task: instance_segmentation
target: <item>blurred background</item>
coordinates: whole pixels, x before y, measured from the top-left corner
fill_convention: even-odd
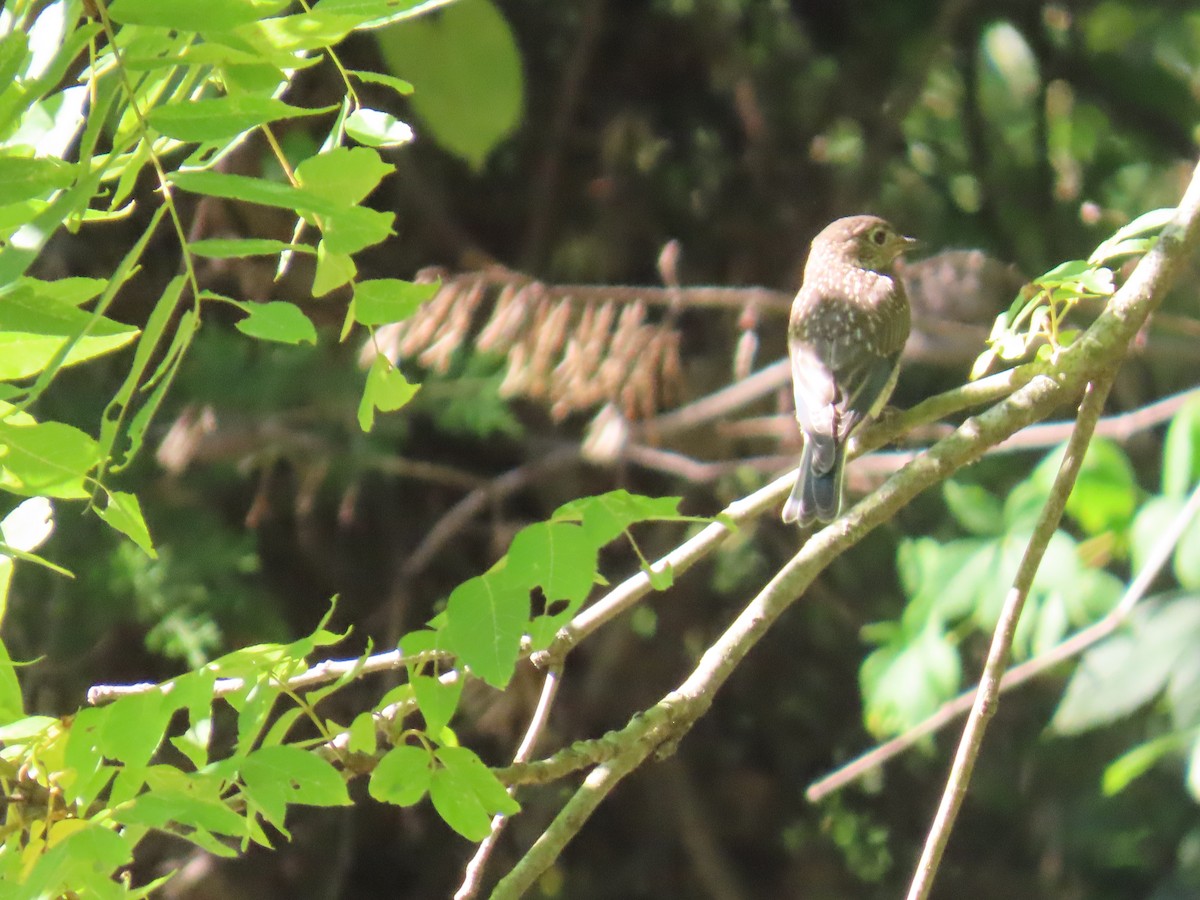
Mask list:
[[[32,711],[63,714],[81,705],[89,684],[166,678],[237,646],[307,634],[339,594],[334,627],[355,626],[339,656],[388,645],[432,616],[456,583],[491,566],[517,530],[573,498],[616,488],[683,499],[684,512],[709,516],[792,466],[799,445],[785,379],[751,391],[718,418],[670,419],[674,411],[783,358],[786,315],[813,234],[837,216],[874,211],[923,242],[906,271],[918,324],[893,404],[903,407],[962,383],[998,315],[1027,280],[1090,250],[1137,214],[1177,202],[1194,164],[1200,114],[1200,11],[1185,3],[763,0],[463,0],[430,17],[351,37],[338,51],[350,67],[391,73],[414,83],[410,105],[379,99],[417,133],[369,205],[397,212],[396,237],[357,258],[363,277],[442,278],[442,320],[396,332],[380,346],[424,385],[414,402],[364,435],[356,424],[363,347],[335,342],[348,296],[313,297],[304,259],[277,282],[272,260],[207,261],[201,281],[238,299],[293,299],[327,328],[317,348],[253,343],[211,314],[167,402],[156,444],[117,486],[138,492],[160,553],[153,561],[91,517],[60,516],[50,557],[78,574],[72,582],[28,566],[18,572],[5,632],[13,658],[41,660],[22,673]],[[816,805],[803,797],[809,783],[887,735],[902,730],[975,677],[986,648],[983,590],[998,606],[1006,581],[987,568],[923,657],[904,624],[914,601],[948,586],[968,539],[992,550],[1021,529],[1009,498],[1037,496],[1036,466],[1063,436],[984,460],[946,492],[930,492],[832,566],[748,658],[677,753],[623,782],[538,887],[545,898],[896,897],[908,880],[944,779],[954,731],[929,740],[879,773]],[[1142,741],[1190,726],[1178,708],[1200,709],[1200,676],[1170,700],[1093,715],[1092,726],[1047,732],[1070,668],[1005,699],[987,742],[935,895],[980,898],[1200,898],[1200,814],[1170,753],[1118,792],[1101,790],[1106,767]],[[145,876],[179,868],[164,897],[449,897],[472,850],[427,808],[381,807],[359,790],[354,808],[296,813],[291,843],[232,862],[211,860],[192,847],[164,843],[143,861]],[[616,728],[677,684],[740,608],[797,549],[802,536],[770,516],[741,530],[716,556],[586,642],[571,658],[543,752]],[[1165,417],[1118,436],[1104,484],[1112,515],[1066,523],[1072,558],[1047,562],[1087,594],[1047,588],[1036,610],[1072,608],[1056,635],[1109,609],[1136,561],[1135,520],[1161,485]],[[1111,413],[1140,409],[1198,383],[1200,317],[1190,272],[1140,339],[1111,397]],[[551,365],[606,303],[642,332],[610,396],[566,383]],[[532,667],[504,694],[469,690],[455,728],[492,765],[510,759],[537,696]],[[106,274],[136,227],[117,223],[58,237],[39,262],[41,277]],[[59,375],[63,389],[42,401],[47,417],[92,421],[128,368],[121,356]],[[195,237],[289,237],[294,221],[282,212],[189,198]],[[548,823],[570,786],[522,790],[525,812],[511,824],[491,865],[503,872]],[[179,262],[165,234],[153,268],[115,307],[117,317],[141,323]],[[306,107],[337,102],[343,87],[329,64],[304,71],[288,100]],[[643,554],[655,559],[688,534],[679,524],[637,532]],[[481,345],[504,302],[528,314],[519,333]],[[884,456],[851,469],[851,493],[865,492],[896,466]],[[601,561],[614,583],[638,567],[628,545],[614,545]],[[389,685],[375,678],[337,696],[349,711],[372,703]],[[227,164],[236,171],[271,171],[265,147],[250,142]],[[298,119],[281,143],[310,153],[321,132]],[[1159,581],[1174,601],[1192,598],[1186,570]],[[881,671],[889,678],[902,697],[880,696]]]

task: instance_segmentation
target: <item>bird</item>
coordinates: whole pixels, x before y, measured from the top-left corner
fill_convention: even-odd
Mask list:
[[[887,221],[875,215],[856,215],[834,220],[813,239],[799,290],[793,302],[787,333],[797,422],[805,438],[796,483],[782,510],[783,521],[806,527],[816,521],[829,524],[840,515],[845,451],[850,436],[861,424],[880,413],[896,384],[900,357],[911,329],[911,314],[904,287],[894,268],[897,258],[918,242],[897,232]]]

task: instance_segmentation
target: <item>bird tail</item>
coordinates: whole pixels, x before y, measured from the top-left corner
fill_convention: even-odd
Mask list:
[[[817,445],[821,439],[806,435],[805,445],[801,458],[796,482],[783,508],[782,518],[785,523],[795,522],[801,527],[806,527],[814,521],[825,523],[832,522],[840,514],[844,465],[844,444],[833,440]]]

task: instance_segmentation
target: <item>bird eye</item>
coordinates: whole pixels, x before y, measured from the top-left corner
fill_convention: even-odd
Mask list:
[[[886,242],[886,234],[885,230],[881,228],[877,228],[871,234],[870,238],[876,245],[881,246]]]

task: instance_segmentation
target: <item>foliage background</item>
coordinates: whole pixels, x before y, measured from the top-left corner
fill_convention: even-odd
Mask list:
[[[809,238],[832,217],[870,209],[888,217],[934,250],[979,248],[1028,276],[1087,254],[1119,225],[1147,209],[1175,203],[1190,170],[1200,103],[1200,14],[1171,3],[985,4],[723,0],[498,4],[518,48],[519,82],[482,0],[461,1],[483,25],[457,49],[473,77],[422,112],[422,54],[435,32],[395,42],[355,34],[341,48],[355,68],[389,71],[414,83],[413,107],[392,110],[417,132],[370,205],[397,212],[397,236],[357,258],[363,277],[410,277],[431,264],[460,272],[499,263],[553,283],[656,284],[663,245],[679,240],[681,283],[795,288]],[[4,635],[14,659],[41,659],[21,675],[29,709],[59,715],[79,707],[89,684],[162,679],[233,647],[308,634],[338,593],[335,626],[355,625],[344,653],[360,652],[367,634],[382,647],[425,622],[456,583],[491,566],[517,530],[573,498],[619,486],[653,495],[682,494],[686,513],[710,515],[764,479],[750,464],[701,483],[633,464],[595,465],[570,454],[474,518],[418,572],[405,562],[465,490],[580,442],[591,413],[556,420],[535,400],[499,401],[500,364],[462,351],[446,374],[431,373],[414,402],[364,436],[354,419],[362,379],[355,346],[282,347],[251,342],[211,314],[167,401],[162,427],[210,412],[216,423],[179,472],[145,454],[117,487],[138,492],[160,556],[152,561],[91,518],[61,515],[49,556],[79,575],[74,581],[19,566]],[[935,739],[869,784],[814,807],[802,796],[808,783],[870,743],[857,684],[872,623],[900,618],[906,595],[896,551],[911,537],[948,543],[965,533],[941,496],[926,496],[832,567],[749,658],[675,756],[635,775],[599,812],[540,887],[546,896],[895,896],[907,880],[941,784],[950,737]],[[1173,757],[1111,796],[1100,790],[1105,767],[1128,748],[1161,732],[1164,709],[1153,704],[1103,730],[1056,737],[1046,733],[1069,671],[1006,699],[990,737],[938,889],[948,897],[1200,896],[1200,826]],[[164,896],[448,896],[470,850],[425,808],[397,810],[363,798],[350,809],[297,811],[291,844],[220,864],[181,844],[162,842],[139,862],[143,877],[181,868]],[[744,600],[796,550],[797,533],[771,520],[750,527],[659,601],[602,632],[573,657],[545,744],[552,747],[614,727],[672,687]],[[901,407],[962,382],[993,318],[1013,298],[1007,269],[994,285],[935,279],[916,301],[926,316],[972,327],[907,366],[894,402]],[[1133,409],[1197,383],[1195,281],[1184,284],[1117,381],[1112,410]],[[512,753],[534,699],[534,673],[522,670],[505,696],[469,690],[458,725],[464,742],[498,765]],[[738,310],[683,309],[683,400],[732,381]],[[201,269],[203,284],[244,300],[295,299],[331,333],[343,319],[346,297],[308,298],[309,269],[272,284],[270,261],[220,261]],[[1091,565],[1127,580],[1132,510],[1160,488],[1162,429],[1123,442],[1132,469],[1127,520],[1088,534]],[[109,274],[137,226],[114,223],[58,236],[37,262],[40,277]],[[723,462],[794,451],[781,395],[749,411],[776,417],[766,436],[702,428],[672,439],[674,451]],[[67,422],[91,422],[120,383],[129,361],[118,356],[65,374],[37,412]],[[202,237],[290,237],[289,215],[204,202],[189,211]],[[141,325],[179,262],[167,245],[119,298],[115,317]],[[561,798],[555,786],[530,790],[493,863],[502,871],[529,843]],[[967,478],[1003,498],[1042,458],[1020,452],[985,460]],[[287,100],[306,107],[335,103],[338,85],[328,64],[304,72]],[[784,319],[764,313],[756,331],[760,365],[782,355]],[[674,546],[683,526],[638,532],[648,559]],[[256,174],[270,164],[263,145],[249,142],[232,166]],[[497,142],[485,119],[508,104],[517,128]],[[617,548],[602,560],[614,579],[636,568],[638,558]],[[310,149],[319,131],[299,118],[279,137]],[[985,644],[962,631],[963,670],[977,672]]]

